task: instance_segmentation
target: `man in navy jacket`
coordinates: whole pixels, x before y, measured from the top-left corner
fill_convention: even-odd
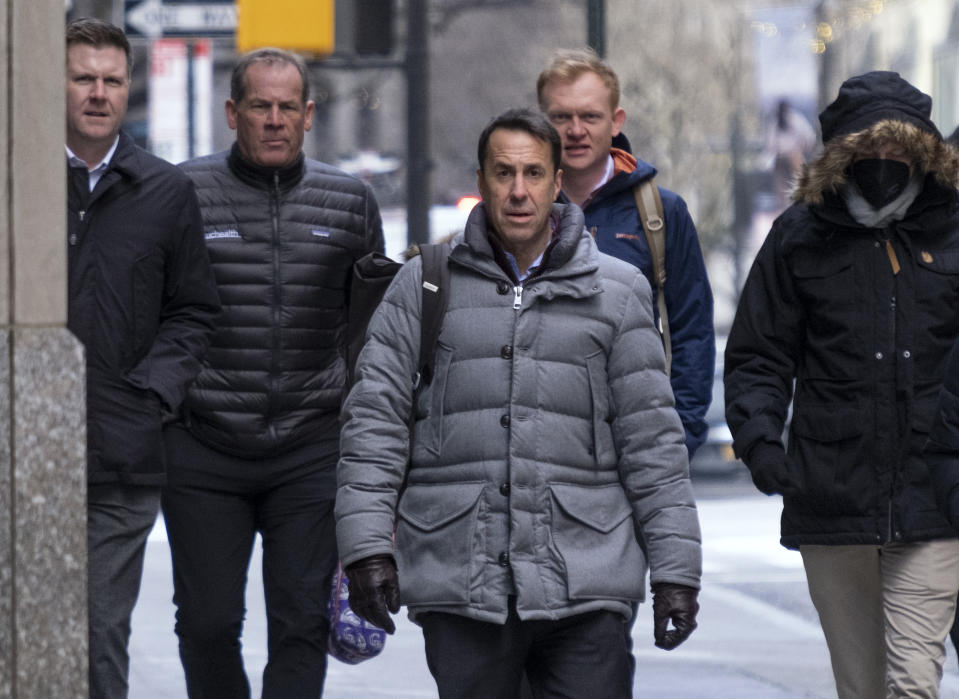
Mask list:
[[[79,19],[69,24],[66,33],[66,153],[68,168],[68,328],[85,346],[87,378],[87,426],[90,697],[115,699],[127,696],[129,620],[138,595],[147,537],[156,520],[166,471],[161,435],[165,415],[177,409],[200,368],[200,358],[208,346],[220,306],[202,236],[200,212],[194,188],[187,177],[170,164],[138,148],[120,129],[126,111],[132,65],[129,43],[120,28],[94,19]]]
[[[612,145],[624,141],[621,131],[627,113],[619,106],[619,80],[614,71],[591,50],[564,50],[557,53],[548,67],[540,75],[536,87],[540,107],[560,134],[562,141],[563,196],[583,209],[587,226],[594,236],[600,251],[630,262],[642,270],[651,284],[655,285],[651,255],[633,194],[637,185],[657,174],[653,166]],[[715,359],[712,295],[695,227],[681,196],[659,187],[664,209],[666,282],[664,288],[672,346],[671,385],[686,434],[685,442],[690,458],[705,439],[707,430],[705,415],[711,401]]]

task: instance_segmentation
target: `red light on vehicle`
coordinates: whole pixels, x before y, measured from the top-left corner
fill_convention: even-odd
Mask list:
[[[458,199],[456,206],[462,213],[469,213],[481,200],[480,196],[472,195],[464,195]]]

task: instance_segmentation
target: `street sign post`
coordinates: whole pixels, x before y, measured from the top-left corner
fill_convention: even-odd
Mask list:
[[[233,37],[237,23],[237,15],[234,0],[125,0],[125,32],[132,37],[145,37],[149,38],[198,36],[207,37]]]

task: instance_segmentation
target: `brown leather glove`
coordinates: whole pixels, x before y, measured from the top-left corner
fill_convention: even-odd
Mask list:
[[[697,600],[699,590],[682,584],[661,582],[652,585],[654,626],[654,640],[657,647],[670,651],[685,641],[697,626],[696,617],[699,607]],[[670,620],[674,628],[667,630]]]
[[[349,604],[352,610],[361,618],[383,629],[389,634],[395,633],[395,626],[389,613],[398,613],[400,608],[400,594],[396,566],[392,557],[387,555],[376,555],[354,562],[345,569],[348,580]]]

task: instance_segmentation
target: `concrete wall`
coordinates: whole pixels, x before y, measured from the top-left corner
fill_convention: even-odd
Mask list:
[[[83,350],[66,328],[66,293],[63,0],[0,0],[0,237],[0,697],[87,697],[85,445]]]

